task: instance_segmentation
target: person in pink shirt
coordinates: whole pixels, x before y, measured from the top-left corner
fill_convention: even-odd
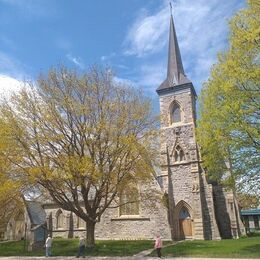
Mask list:
[[[154,248],[156,249],[158,257],[161,258],[161,254],[162,242],[160,235],[159,234],[156,236]]]

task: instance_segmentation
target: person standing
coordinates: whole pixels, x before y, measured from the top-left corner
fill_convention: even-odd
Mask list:
[[[158,234],[155,240],[155,245],[154,246],[157,252],[157,256],[160,258],[161,258],[161,254],[162,242],[160,235]]]
[[[46,257],[50,257],[51,255],[52,240],[52,239],[50,235],[48,235],[48,236],[45,243],[46,253]]]
[[[85,239],[82,235],[79,239],[79,244],[78,253],[76,257],[78,258],[78,257],[82,256],[84,259],[85,255],[85,252],[84,254],[85,248]]]

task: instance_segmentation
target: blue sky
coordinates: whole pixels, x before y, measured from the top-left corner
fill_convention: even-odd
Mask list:
[[[0,0],[0,93],[5,93],[11,89],[17,89],[17,85],[23,80],[36,80],[38,73],[46,73],[50,67],[63,63],[70,67],[83,71],[93,64],[101,64],[111,66],[116,74],[116,80],[132,84],[143,89],[152,98],[156,100],[157,96],[155,90],[166,77],[167,51],[170,12],[169,7],[169,1],[163,0],[49,0]],[[198,94],[202,84],[208,77],[211,65],[216,61],[217,53],[228,47],[228,19],[238,10],[245,6],[245,0],[174,0],[173,5],[173,14],[185,71],[187,75],[193,82]]]

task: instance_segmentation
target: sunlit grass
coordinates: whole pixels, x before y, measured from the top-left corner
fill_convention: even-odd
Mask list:
[[[165,256],[179,256],[186,257],[190,256],[195,257],[193,256],[200,257],[216,257],[239,258],[260,258],[260,235],[256,235],[251,237],[245,237],[238,239],[228,239],[217,241],[201,241],[203,240],[186,241],[180,242],[175,245],[163,248],[162,253]],[[152,255],[157,255],[153,251]]]
[[[180,242],[175,245],[166,247],[162,249],[163,256],[177,256],[186,257],[190,256],[195,257],[216,257],[239,258],[260,258],[260,235],[231,240],[207,241],[196,240]],[[153,248],[154,241],[148,240],[111,240],[105,241],[97,240],[95,248],[85,250],[86,255],[97,256],[129,256],[134,255],[144,250]],[[27,246],[26,241],[18,241],[14,242],[10,242],[0,243],[0,256],[42,256],[46,253],[44,247],[34,252],[27,252]],[[55,238],[53,242],[52,252],[54,256],[74,256],[77,254],[78,246],[78,239],[71,239]],[[164,246],[172,242],[164,242]],[[151,255],[156,256],[155,251]]]

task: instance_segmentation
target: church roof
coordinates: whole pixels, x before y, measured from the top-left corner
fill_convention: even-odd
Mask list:
[[[260,208],[258,209],[253,209],[241,210],[241,214],[242,216],[253,215],[260,215]]]
[[[163,83],[161,84],[157,90],[157,92],[161,92],[159,91],[171,88],[175,86],[182,85],[186,84],[191,82],[186,76],[184,71],[180,52],[176,33],[175,29],[172,15],[171,14],[170,21],[169,43],[168,54],[168,62],[167,73],[167,77]]]
[[[28,214],[30,218],[31,224],[34,225],[41,225],[45,223],[46,218],[46,214],[40,203],[36,201],[27,201],[25,202]]]

